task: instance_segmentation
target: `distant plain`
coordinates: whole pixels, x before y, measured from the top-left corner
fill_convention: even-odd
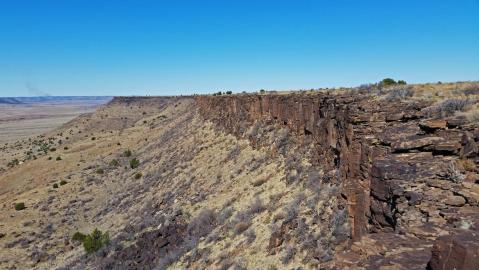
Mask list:
[[[92,112],[101,105],[109,101],[109,97],[95,99],[85,98],[57,99],[51,98],[49,100],[33,101],[27,103],[9,104],[0,104],[0,144],[16,141],[25,138],[41,134],[56,128],[82,114]]]

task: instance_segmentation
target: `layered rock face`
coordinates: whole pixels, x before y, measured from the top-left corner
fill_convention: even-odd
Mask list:
[[[414,101],[388,103],[366,95],[309,93],[304,94],[269,95],[201,96],[196,98],[201,115],[222,129],[239,137],[248,137],[245,131],[257,121],[264,121],[288,128],[302,146],[314,148],[312,164],[335,171],[333,180],[341,185],[341,199],[347,204],[352,241],[358,241],[364,238],[375,238],[375,243],[380,242],[383,237],[391,250],[402,241],[393,240],[410,238],[409,243],[416,243],[408,252],[418,251],[406,259],[399,250],[395,255],[378,257],[361,254],[357,260],[348,260],[353,264],[363,264],[372,268],[392,264],[401,265],[410,269],[425,268],[430,258],[431,248],[438,235],[457,235],[479,228],[479,214],[478,155],[479,123],[469,123],[462,117],[442,117],[429,113],[430,102]],[[263,147],[261,139],[249,137],[254,147]],[[442,269],[443,262],[428,264],[433,269]],[[478,235],[474,232],[472,243],[479,243]],[[456,269],[468,269],[467,265]],[[462,252],[467,257],[472,253]],[[456,237],[456,242],[464,238]],[[463,259],[468,263],[472,259]],[[454,246],[462,247],[460,243]],[[461,247],[456,252],[461,253]]]

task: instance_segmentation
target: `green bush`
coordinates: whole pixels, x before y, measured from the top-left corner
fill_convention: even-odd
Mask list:
[[[84,242],[84,241],[86,237],[86,235],[80,232],[75,232],[73,236],[72,235],[72,240],[75,241],[80,242]]]
[[[135,159],[130,160],[130,166],[133,170],[134,169],[138,167],[140,163],[138,159],[134,158]]]
[[[9,167],[13,167],[19,165],[19,161],[18,159],[14,159],[8,163],[7,166]]]
[[[132,153],[129,149],[124,151],[124,155],[125,157],[129,157],[133,154]]]
[[[56,159],[56,161],[58,161],[62,160],[62,159],[59,155]]]
[[[67,181],[63,180],[61,180],[60,183],[61,187],[62,186],[68,183]]]
[[[231,95],[232,93],[232,91],[226,91],[226,92],[227,95]]]
[[[397,85],[406,85],[407,83],[406,81],[402,80],[395,81],[394,79],[390,78],[384,78],[379,84],[384,87],[387,87]]]
[[[117,167],[119,164],[118,160],[114,159],[110,161],[109,165],[115,167]]]
[[[397,83],[394,79],[390,78],[386,78],[382,80],[381,83],[382,85],[386,87],[394,85]]]
[[[262,93],[262,94],[266,92],[263,88],[262,90],[261,88],[260,93]]]
[[[139,179],[143,176],[141,172],[139,172],[135,174],[135,179]]]
[[[59,187],[57,183],[54,183],[53,186],[54,189],[57,189]]]
[[[104,172],[105,171],[101,168],[98,168],[96,171],[97,174],[103,174]]]
[[[24,203],[22,202],[18,203],[16,203],[15,206],[15,210],[20,211],[20,210],[24,210],[26,208]]]
[[[103,247],[104,246],[109,244],[109,236],[108,231],[104,233],[97,229],[95,229],[91,234],[86,236],[83,242],[83,244],[84,248],[87,253],[92,253],[97,251]]]

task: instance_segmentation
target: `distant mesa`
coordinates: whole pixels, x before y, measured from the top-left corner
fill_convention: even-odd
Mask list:
[[[0,104],[21,104],[23,103],[19,100],[15,98],[11,98],[5,97],[7,98],[1,98],[0,96]]]

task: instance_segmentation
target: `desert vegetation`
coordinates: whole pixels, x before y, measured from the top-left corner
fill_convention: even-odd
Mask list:
[[[475,209],[473,203],[477,162],[474,152],[475,134],[463,130],[475,124],[468,119],[477,108],[475,88],[468,83],[432,85],[428,95],[429,85],[406,84],[394,79],[395,83],[382,82],[351,89],[315,89],[291,94],[260,91],[262,100],[274,100],[274,95],[284,95],[280,100],[294,100],[284,108],[293,108],[298,101],[319,97],[316,101],[326,100],[332,106],[321,106],[318,122],[323,128],[320,132],[307,124],[298,128],[290,116],[293,112],[283,111],[284,118],[259,114],[256,109],[244,114],[242,102],[237,115],[230,114],[224,101],[242,97],[246,100],[255,98],[246,94],[220,93],[228,98],[207,96],[209,102],[220,102],[208,112],[199,111],[199,102],[192,98],[120,98],[90,115],[85,115],[45,136],[4,145],[1,178],[3,207],[0,243],[6,258],[0,258],[0,267],[40,268],[49,266],[67,269],[86,269],[98,267],[104,269],[134,268],[137,264],[160,269],[283,269],[343,267],[345,250],[356,261],[366,265],[376,258],[399,259],[405,251],[396,245],[406,245],[411,256],[431,251],[432,241],[421,242],[416,239],[433,239],[432,232],[419,226],[444,220],[442,229],[472,227],[471,219],[464,209]],[[356,186],[348,186],[348,173],[355,168],[356,161],[362,165],[355,177],[398,177],[421,179],[408,186],[391,186],[384,192],[348,192]],[[348,203],[352,195],[365,193],[370,198],[368,228],[376,232],[349,248],[353,236],[351,220],[359,212]],[[454,220],[444,208],[461,214],[462,220]],[[378,179],[361,179],[370,184]],[[360,145],[354,140],[364,135]],[[335,122],[328,122],[331,115],[335,116]],[[345,152],[341,152],[344,146],[352,146]],[[22,210],[15,206],[23,201]],[[390,247],[391,252],[383,250],[384,246]],[[13,166],[6,165],[16,159]],[[471,148],[463,147],[470,142]]]

